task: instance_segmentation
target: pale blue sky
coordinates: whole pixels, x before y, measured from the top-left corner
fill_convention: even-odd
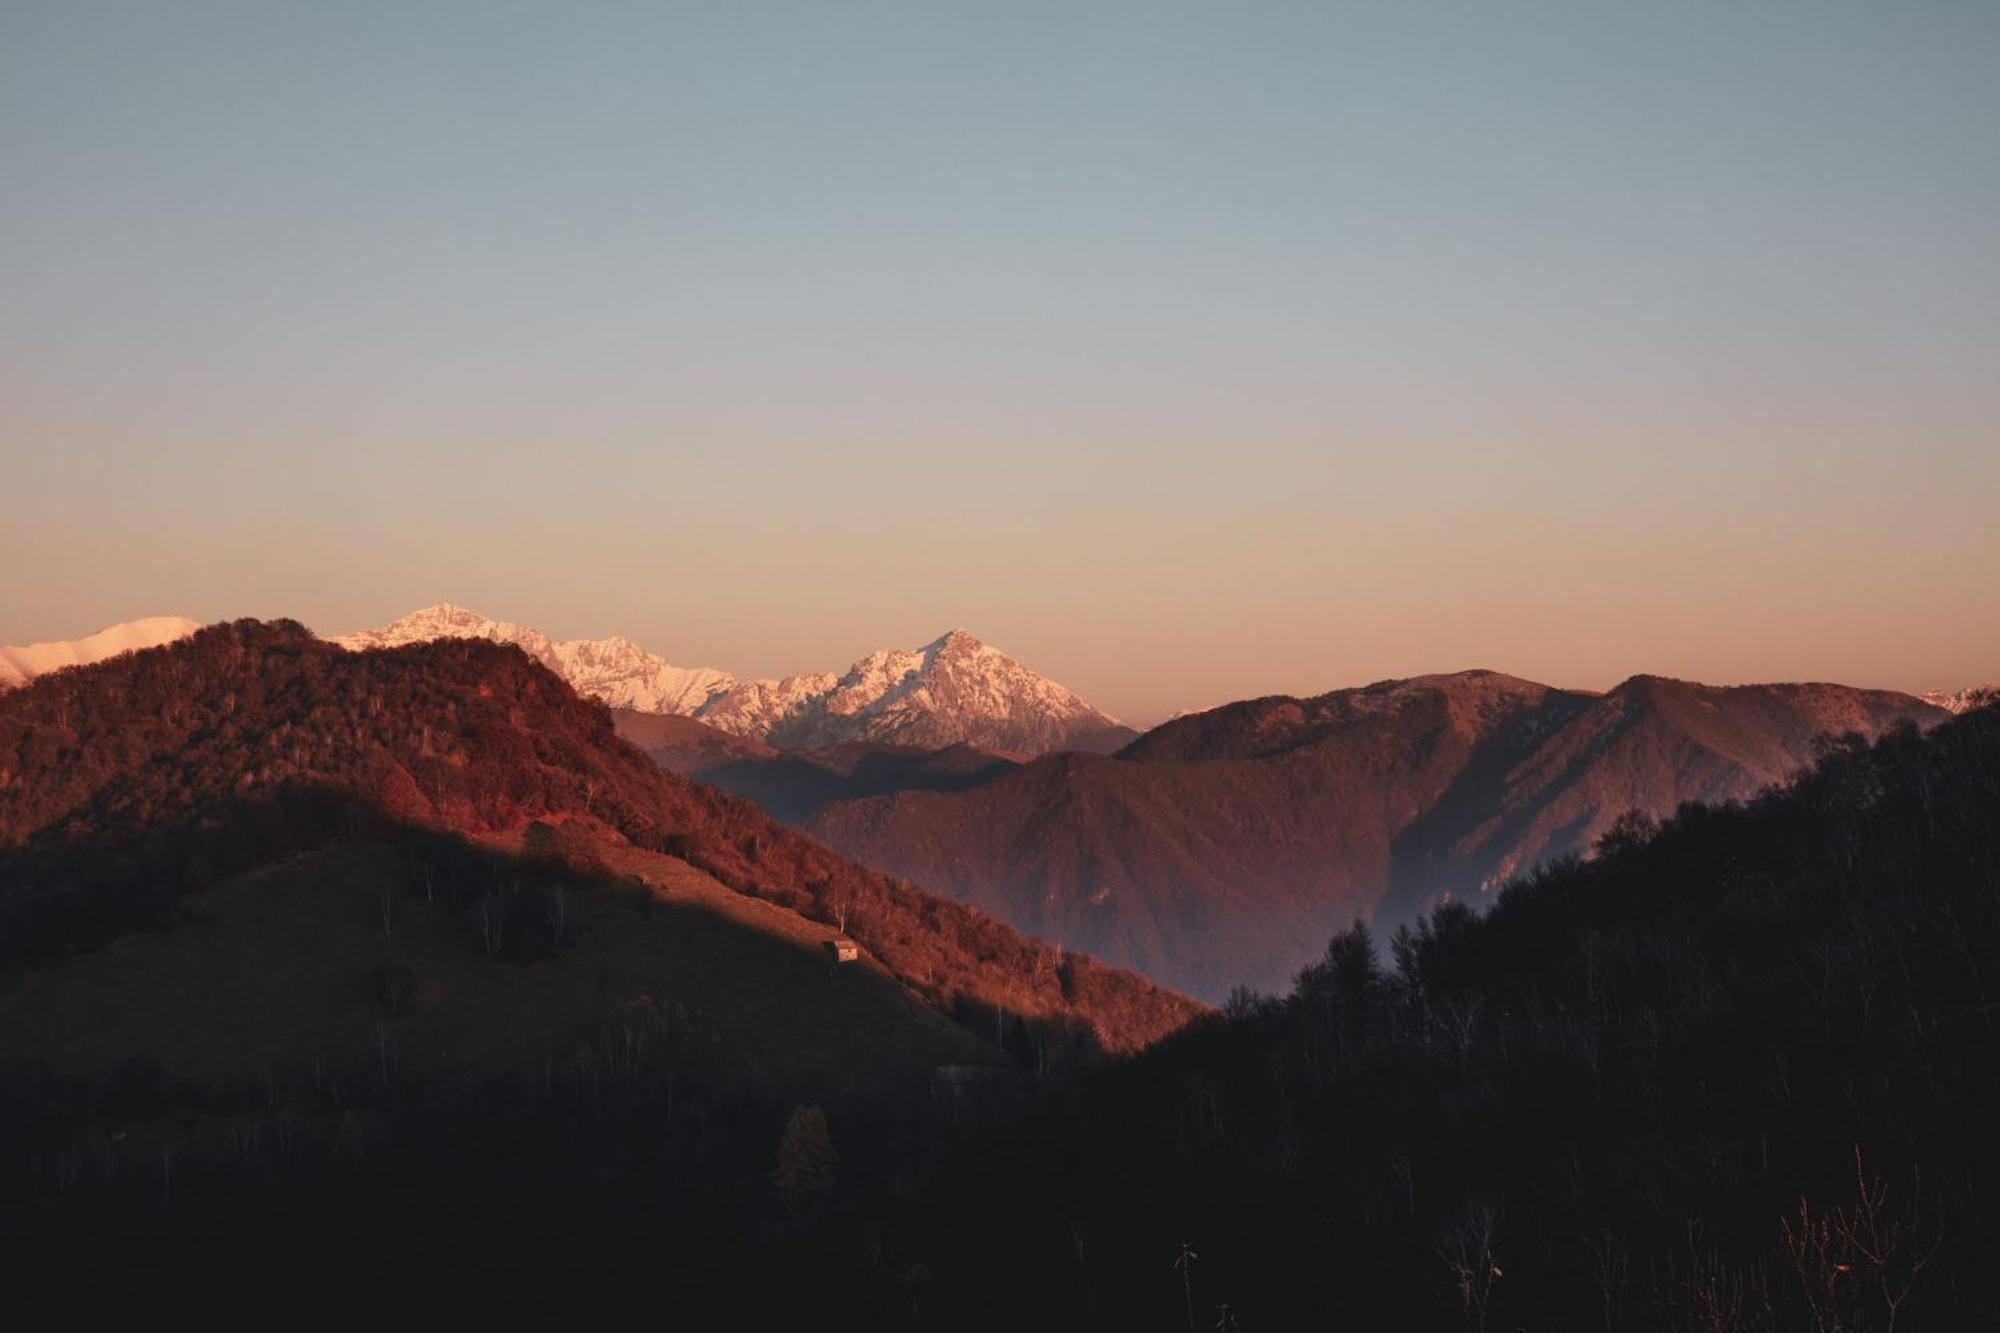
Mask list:
[[[336,632],[446,598],[564,635],[624,632],[679,659],[756,672],[827,668],[962,624],[1141,722],[1179,705],[1479,664],[1586,686],[1644,669],[1721,680],[1811,676],[1911,688],[2000,675],[2000,7],[1978,3],[953,5],[0,4],[0,642],[70,636],[137,614],[290,614]]]

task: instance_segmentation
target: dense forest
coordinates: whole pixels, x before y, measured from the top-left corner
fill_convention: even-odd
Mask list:
[[[1936,728],[1830,741],[1810,771],[1751,802],[1620,821],[1589,859],[1550,864],[1478,905],[1450,904],[1382,942],[1361,928],[1338,935],[1284,997],[1247,994],[1130,1059],[957,1072],[914,1099],[770,1087],[730,1066],[696,1027],[607,1028],[588,1052],[539,1074],[426,1086],[384,1068],[279,1087],[196,1087],[143,1060],[100,1082],[18,1067],[0,1076],[4,1274],[16,1292],[59,1295],[69,1313],[168,1296],[219,1321],[290,1316],[503,1318],[510,1326],[590,1327],[638,1309],[667,1327],[1019,1328],[1841,1331],[1994,1327],[2000,1287],[1988,1253],[2000,1219],[1992,1108],[2000,1097],[2000,707]],[[115,781],[79,793],[8,855],[34,865],[68,829],[117,830],[122,809],[159,806],[129,764]],[[60,696],[40,686],[0,734],[15,775]],[[656,817],[615,783],[584,798],[606,823]],[[506,799],[546,815],[567,807],[529,772]],[[475,649],[465,685],[513,668],[507,650]],[[435,808],[421,747],[400,763]],[[549,718],[533,730],[558,747],[564,732]],[[382,673],[396,654],[347,659]],[[138,690],[134,713],[167,710]],[[594,709],[562,704],[588,730]]]
[[[1808,1330],[1966,1329],[2000,1326],[2000,1280],[1990,1256],[2000,1225],[2000,1014],[2000,709],[1988,707],[1921,737],[1909,726],[1871,745],[1849,736],[1788,787],[1725,809],[1688,805],[1663,824],[1622,819],[1588,861],[1568,860],[1508,885],[1484,914],[1452,904],[1392,938],[1385,959],[1364,929],[1341,934],[1282,1000],[1240,994],[1224,1017],[1070,1089],[958,1156],[929,1194],[935,1235],[951,1237],[950,1271],[974,1272],[1043,1327]]]

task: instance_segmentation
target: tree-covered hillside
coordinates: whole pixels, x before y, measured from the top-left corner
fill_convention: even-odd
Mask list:
[[[2000,1202],[2000,710],[1990,707],[1922,736],[1905,727],[1870,745],[1850,736],[1788,787],[1731,808],[1686,807],[1668,821],[1621,820],[1590,861],[1566,861],[1508,886],[1485,914],[1454,904],[1395,936],[1384,959],[1363,931],[1339,936],[1283,999],[1238,996],[1228,1014],[1048,1102],[1038,1114],[966,1154],[932,1196],[937,1232],[953,1236],[952,1270],[1009,1293],[1045,1327],[1831,1330],[1992,1327],[2000,1318],[2000,1282],[1990,1261]]]

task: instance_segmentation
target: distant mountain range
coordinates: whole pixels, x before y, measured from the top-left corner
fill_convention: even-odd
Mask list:
[[[516,645],[570,683],[581,694],[603,700],[610,705],[651,713],[694,714],[716,698],[738,687],[736,678],[718,669],[678,667],[622,637],[557,641],[535,629],[512,622],[497,621],[449,603],[440,603],[409,614],[383,627],[337,636],[332,641],[347,649],[357,651],[449,639],[478,639]]]
[[[2000,687],[1987,685],[1951,690],[1929,690],[1918,696],[1925,702],[1954,716],[1991,703],[2000,698]]]
[[[200,627],[199,622],[183,617],[153,617],[115,625],[78,640],[17,646],[0,646],[0,690],[17,687],[47,672],[67,667],[92,664],[130,651],[161,645],[185,637]]]
[[[420,610],[385,627],[340,636],[333,641],[354,650],[450,638],[476,638],[516,644],[566,679],[581,693],[634,712],[694,717],[723,732],[763,740],[778,748],[808,750],[858,741],[935,748],[958,743],[1029,755],[1071,749],[1109,752],[1137,735],[1056,682],[1041,676],[963,630],[954,630],[917,650],[878,650],[843,672],[745,680],[712,668],[681,668],[623,638],[557,641],[529,627],[490,619],[447,603]]]
[[[332,637],[351,651],[460,637],[516,644],[568,681],[579,693],[631,712],[697,718],[711,728],[787,750],[819,750],[857,742],[929,749],[965,745],[1006,754],[1031,756],[1069,749],[1111,754],[1140,735],[1061,686],[959,628],[915,650],[880,649],[840,672],[746,679],[720,668],[679,666],[620,635],[594,640],[555,640],[533,627],[493,619],[447,602],[424,608],[383,626]],[[164,615],[117,624],[77,640],[0,647],[0,690],[19,686],[41,674],[175,641],[200,629],[201,621]],[[1921,700],[1954,715],[2000,696],[1991,684],[1923,692]],[[1177,710],[1166,723],[1214,711],[1213,707]]]
[[[1217,1001],[1239,982],[1274,991],[1322,949],[1329,935],[1359,915],[1389,925],[1447,897],[1475,895],[1547,858],[1588,850],[1624,811],[1667,814],[1683,802],[1743,799],[1808,763],[1819,737],[1853,731],[1872,737],[1903,721],[1927,728],[1949,713],[1912,696],[1814,683],[1719,688],[1643,675],[1599,695],[1478,671],[1389,682],[1308,698],[1261,698],[1194,713],[1152,730],[1115,756],[1054,754],[948,790],[916,789],[827,803],[803,822],[809,833],[860,862],[978,904],[1022,929],[1140,970],[1186,992]],[[719,775],[742,791],[751,780],[741,759]]]

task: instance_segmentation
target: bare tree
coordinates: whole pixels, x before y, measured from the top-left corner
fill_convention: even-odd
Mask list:
[[[1085,1305],[1085,1326],[1089,1327],[1095,1324],[1095,1293],[1090,1270],[1088,1238],[1084,1219],[1080,1211],[1071,1215],[1068,1226],[1068,1239],[1077,1263],[1082,1286]]]
[[[506,906],[504,893],[498,887],[489,887],[481,897],[479,907],[479,921],[483,943],[488,957],[497,955],[504,939],[505,911]]]
[[[1940,1237],[1924,1235],[1919,1216],[1920,1189],[1914,1184],[1908,1204],[1899,1211],[1890,1211],[1886,1178],[1867,1169],[1859,1144],[1854,1149],[1857,1200],[1851,1208],[1835,1207],[1816,1216],[1807,1200],[1800,1198],[1796,1217],[1783,1221],[1779,1246],[1800,1285],[1814,1328],[1821,1333],[1842,1333],[1859,1326],[1876,1326],[1894,1333],[1912,1292],[1936,1250]]]
[[[1475,995],[1462,1000],[1455,999],[1448,1002],[1439,1009],[1439,1016],[1457,1058],[1461,1074],[1469,1068],[1470,1058],[1477,1045],[1482,1007],[1480,998]]]
[[[568,893],[564,884],[558,880],[551,889],[547,901],[547,908],[551,930],[557,949],[565,948],[569,940],[569,930],[567,918],[567,905]]]
[[[1468,1202],[1438,1252],[1448,1269],[1469,1328],[1475,1333],[1484,1333],[1494,1287],[1503,1274],[1494,1251],[1499,1221],[1499,1209],[1489,1201]]]
[[[1186,1324],[1188,1333],[1194,1333],[1192,1286],[1193,1275],[1199,1258],[1190,1241],[1185,1241],[1180,1245],[1173,1266],[1182,1276]]]

